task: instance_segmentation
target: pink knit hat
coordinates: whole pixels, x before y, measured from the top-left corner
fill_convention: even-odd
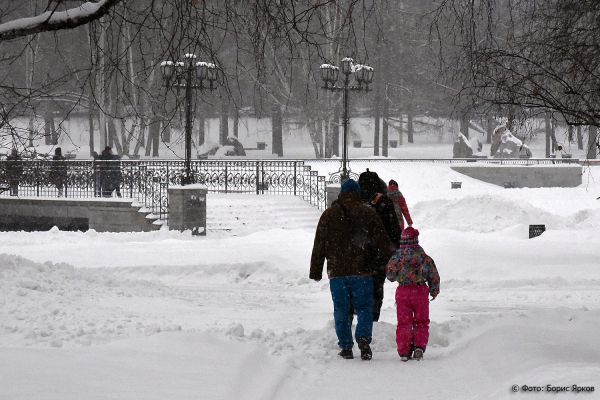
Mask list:
[[[408,227],[402,231],[401,236],[400,244],[403,245],[415,245],[419,243],[418,241],[419,231],[410,226]]]

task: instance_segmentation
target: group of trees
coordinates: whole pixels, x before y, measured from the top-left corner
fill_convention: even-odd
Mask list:
[[[283,116],[292,117],[307,126],[317,158],[339,154],[341,95],[323,91],[318,67],[322,62],[337,64],[345,55],[376,68],[375,80],[370,95],[352,96],[352,106],[363,110],[375,120],[373,135],[374,153],[387,155],[387,138],[405,128],[408,142],[413,141],[416,115],[461,119],[462,130],[468,130],[469,120],[480,119],[493,127],[496,116],[508,117],[509,125],[523,117],[558,116],[568,124],[598,126],[600,119],[598,69],[600,54],[600,7],[592,0],[401,0],[127,0],[24,0],[19,2],[0,0],[0,132],[24,148],[40,134],[50,143],[56,140],[56,117],[63,118],[76,111],[89,115],[90,152],[111,144],[119,153],[157,155],[160,141],[181,140],[171,136],[171,128],[181,125],[182,93],[164,85],[158,66],[162,60],[179,60],[186,53],[197,53],[199,60],[214,62],[221,71],[218,92],[195,95],[195,144],[204,142],[204,118],[221,116],[221,143],[226,141],[229,117],[233,119],[233,134],[237,135],[240,112],[250,109],[254,116],[272,116],[275,127],[280,127]],[[46,121],[41,132],[34,128],[34,119],[41,117]],[[31,120],[27,128],[12,122],[18,117]],[[280,144],[272,149],[281,155]],[[596,139],[590,132],[589,146]]]
[[[547,144],[546,155],[551,151],[552,127],[551,119],[565,123],[569,128],[569,140],[573,139],[573,127],[588,126],[588,158],[595,158],[598,144],[596,131],[600,123],[600,2],[592,0],[445,0],[437,9],[432,27],[443,44],[440,53],[445,64],[457,65],[455,70],[446,70],[446,75],[460,90],[457,102],[465,113],[501,114],[506,117],[511,128],[519,130],[519,121],[533,118],[546,119]],[[578,138],[582,134],[578,128]]]

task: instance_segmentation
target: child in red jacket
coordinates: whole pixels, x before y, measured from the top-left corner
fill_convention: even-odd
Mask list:
[[[400,247],[390,259],[386,268],[386,275],[389,280],[398,282],[396,293],[397,317],[398,322],[396,336],[398,354],[404,362],[411,358],[421,361],[429,339],[429,294],[434,300],[439,293],[440,278],[434,262],[424,251],[418,243],[419,231],[409,226],[401,234]]]
[[[393,201],[395,211],[400,227],[401,232],[404,228],[404,219],[410,227],[413,223],[407,205],[406,201],[402,193],[399,191],[398,184],[395,180],[390,180],[388,184],[388,191],[387,196]]]

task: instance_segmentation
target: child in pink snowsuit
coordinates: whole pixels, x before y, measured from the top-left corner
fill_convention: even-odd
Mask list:
[[[440,278],[434,262],[424,251],[418,243],[419,231],[409,226],[402,232],[399,248],[388,262],[386,269],[386,276],[391,281],[397,281],[399,285],[396,292],[397,318],[398,322],[396,336],[398,354],[404,362],[411,358],[421,360],[428,344],[429,332],[429,294],[434,300],[439,293]]]

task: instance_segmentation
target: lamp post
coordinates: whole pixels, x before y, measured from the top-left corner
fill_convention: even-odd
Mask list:
[[[350,171],[348,167],[348,142],[349,114],[348,110],[349,102],[349,91],[370,91],[369,84],[373,82],[374,69],[368,65],[356,64],[352,58],[347,57],[341,60],[341,68],[330,64],[321,64],[320,69],[321,77],[324,83],[323,89],[333,91],[342,91],[343,95],[343,114],[342,118],[343,128],[343,137],[342,164],[341,171],[337,171],[340,175],[340,184],[350,178]],[[344,76],[343,81],[343,86],[337,86],[336,83],[338,79],[340,70]],[[350,75],[353,73],[356,80],[356,85],[350,86]]]
[[[185,170],[181,182],[182,186],[195,182],[191,171],[191,144],[193,121],[193,91],[207,89],[212,91],[216,89],[216,83],[218,76],[218,71],[216,65],[212,63],[202,62],[196,62],[197,55],[189,53],[184,55],[183,61],[164,61],[160,64],[163,78],[167,87],[174,86],[179,91],[180,87],[185,89]],[[207,86],[204,82],[208,82]]]

